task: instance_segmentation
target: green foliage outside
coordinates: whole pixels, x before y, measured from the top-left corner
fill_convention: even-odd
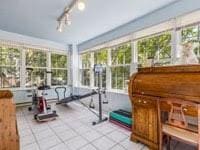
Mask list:
[[[65,69],[52,69],[52,72],[51,83],[53,86],[58,85],[67,85],[67,69],[63,70]]]
[[[81,55],[82,63],[82,68],[90,68],[91,66],[91,54],[90,53],[86,53]]]
[[[56,54],[51,54],[51,65],[52,69],[51,84],[55,86],[56,85],[67,85],[67,76],[68,78],[67,71],[67,57],[66,55]]]
[[[45,79],[47,78],[46,73],[47,61],[47,57],[46,52],[36,50],[32,49],[28,49],[27,51],[26,49],[26,67],[28,68],[32,68],[33,70],[34,71],[28,70],[26,72],[26,87],[30,87],[34,85],[38,86],[46,83],[46,81]]]
[[[31,49],[30,49],[26,51],[26,66],[35,67],[46,67],[47,65],[47,56],[45,52],[35,50]]]
[[[129,80],[130,72],[130,66],[121,66],[117,67],[113,67],[111,68],[112,78],[112,89],[127,89],[126,81]]]
[[[16,48],[14,48],[0,47],[0,88],[4,88],[19,87],[20,85],[20,67],[19,69],[20,61],[20,50],[19,50]]]
[[[157,63],[157,65],[161,65],[168,64],[170,63],[171,53],[171,34],[169,33],[165,33],[160,35],[148,38],[143,39],[138,41],[137,43],[138,57],[138,61],[139,67],[143,67],[148,66],[148,59],[154,59],[155,63]]]
[[[90,74],[91,60],[91,53],[85,53],[81,55],[82,64],[81,75],[81,84],[85,86],[90,86]]]
[[[106,66],[108,63],[108,51],[107,49],[104,49],[94,52],[94,63],[97,64],[101,64]],[[106,87],[106,68],[104,68],[102,74],[102,80],[101,78],[102,82],[101,85],[102,87]],[[94,86],[96,86],[97,88],[98,84],[98,77],[95,73],[94,76]]]
[[[66,68],[67,70],[67,56],[66,55],[56,54],[51,54],[51,67],[54,68]]]
[[[131,45],[130,43],[126,43],[124,44],[119,46],[115,49],[114,49],[111,51],[112,65],[116,65],[129,64],[131,63]]]
[[[107,49],[104,49],[94,52],[94,62],[95,64],[99,64],[106,65],[108,60],[108,53]]]
[[[131,45],[130,43],[126,43],[119,46],[111,51],[111,56],[112,62],[111,73],[112,81],[111,79],[112,89],[125,89],[127,88],[126,81],[127,80],[129,79],[130,71],[131,56]]]

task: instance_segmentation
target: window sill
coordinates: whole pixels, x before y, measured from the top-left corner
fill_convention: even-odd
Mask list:
[[[95,88],[88,86],[84,86],[82,85],[78,87],[74,87],[77,88],[89,89],[90,90]]]
[[[113,89],[109,89],[105,91],[109,93],[114,93],[119,94],[128,95],[128,91],[124,90]],[[80,87],[75,87],[78,88],[86,89],[89,90],[96,89],[99,87],[94,87],[82,86],[78,86]]]
[[[128,95],[128,90],[123,90],[115,89],[112,89],[108,90],[108,92],[120,94]]]
[[[10,90],[14,92],[15,91],[20,91],[31,90],[35,88],[33,87],[20,87],[16,88],[1,88],[0,90]],[[57,87],[71,87],[67,85],[61,85],[59,86],[51,86],[51,89],[53,89]]]

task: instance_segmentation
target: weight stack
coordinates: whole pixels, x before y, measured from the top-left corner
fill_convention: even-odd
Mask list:
[[[114,111],[113,111],[109,113],[109,120],[110,122],[115,124],[127,130],[131,131],[132,127],[132,116],[131,112],[126,111],[121,109],[118,110]]]

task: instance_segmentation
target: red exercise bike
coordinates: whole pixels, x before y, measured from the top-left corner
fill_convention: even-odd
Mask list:
[[[45,96],[48,95],[46,91],[52,88],[49,87],[51,86],[45,85],[43,85],[33,89],[32,94],[32,106],[29,107],[28,110],[31,111],[33,110],[35,112],[34,117],[37,121],[41,122],[53,120],[57,118],[58,116],[56,112],[56,111],[51,109],[51,105],[48,105]],[[31,71],[31,74],[33,69],[32,68],[27,68],[27,70]],[[46,70],[46,73],[50,73],[52,72],[47,72]]]

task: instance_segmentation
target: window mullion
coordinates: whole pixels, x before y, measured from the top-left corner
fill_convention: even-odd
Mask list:
[[[131,61],[130,70],[130,75],[136,72],[137,72],[138,60],[138,54],[137,45],[137,41],[131,41],[131,59],[132,57]]]
[[[112,78],[111,67],[112,63],[112,59],[111,56],[112,58],[111,53],[111,49],[110,47],[107,51],[108,55],[107,57],[108,61],[107,59],[108,63],[107,61],[108,65],[106,67],[106,89],[110,90],[111,89],[111,85],[112,83],[111,82]]]
[[[176,49],[174,50],[175,54],[174,56],[175,58],[173,59],[179,59],[181,54],[181,52],[180,48],[178,48],[181,43],[182,39],[181,30],[176,31],[174,34],[176,35],[173,35],[177,38],[176,39],[174,42]]]
[[[51,53],[49,52],[47,52],[47,71],[51,71]],[[46,77],[47,77],[46,81],[47,79],[47,85],[51,85],[51,74],[49,73],[47,73]]]
[[[91,61],[90,72],[90,87],[94,87],[94,73],[93,69],[94,65],[94,52],[91,52],[90,63]]]
[[[177,31],[176,23],[177,25],[176,20],[175,18],[173,22],[173,27],[174,27],[171,33],[171,64],[175,64],[178,57],[178,55],[179,51],[178,53],[177,43],[181,42],[179,40],[181,39],[178,39],[182,37],[178,35],[180,34],[178,32],[180,31]]]
[[[20,70],[20,86],[21,88],[25,88],[26,84],[26,50],[23,48],[21,48],[21,55]]]

